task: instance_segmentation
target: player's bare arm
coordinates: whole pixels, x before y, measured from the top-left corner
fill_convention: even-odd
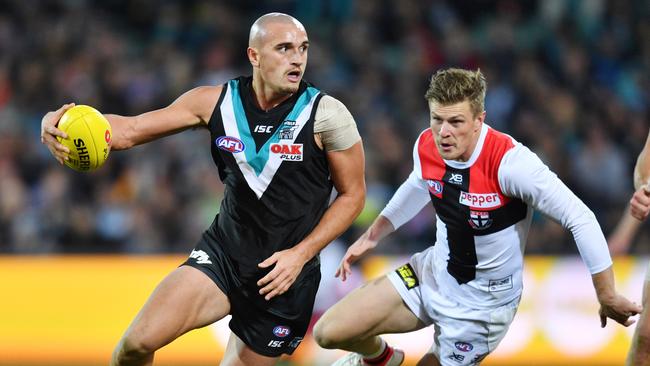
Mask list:
[[[650,132],[646,139],[644,147],[638,156],[634,171],[634,184],[635,190],[637,190],[648,183],[650,176]]]
[[[642,310],[641,306],[633,303],[615,291],[613,270],[610,267],[603,271],[592,275],[593,284],[596,291],[598,300],[601,306],[599,312],[601,323],[601,327],[605,327],[607,322],[608,317],[627,327],[635,323],[635,319],[630,319],[630,317],[639,314]]]
[[[328,152],[327,156],[332,179],[338,194],[336,199],[325,213],[319,223],[309,235],[293,248],[274,253],[271,257],[260,263],[260,267],[265,268],[275,264],[274,269],[259,281],[260,293],[264,295],[267,300],[286,292],[297,277],[304,265],[329,243],[346,230],[361,211],[365,202],[364,155],[361,141],[346,150]]]
[[[342,281],[346,280],[348,276],[352,274],[351,265],[354,263],[365,254],[376,247],[379,241],[394,231],[395,229],[392,223],[384,216],[380,215],[375,220],[368,230],[361,235],[348,249],[335,273],[335,277],[340,277]]]
[[[192,89],[182,95],[167,107],[132,117],[128,117],[111,114],[105,115],[112,127],[113,132],[112,150],[123,150],[138,145],[194,127],[206,126],[222,90],[222,86],[203,86]]]
[[[222,86],[208,86],[206,87],[198,87],[185,93],[167,107],[157,110],[130,117],[108,114],[104,115],[111,125],[113,132],[111,150],[122,150],[191,128],[206,125],[222,90]],[[43,117],[41,125],[41,142],[46,145],[57,161],[62,164],[70,150],[56,140],[57,136],[67,138],[66,134],[57,127],[60,119],[67,110],[75,106],[75,102],[64,105],[56,111],[50,111]]]
[[[635,192],[630,201],[630,214],[638,220],[645,220],[650,212],[650,189],[649,185],[650,175],[650,152],[650,134],[649,134],[643,149],[640,153],[637,160],[634,171],[634,180]]]

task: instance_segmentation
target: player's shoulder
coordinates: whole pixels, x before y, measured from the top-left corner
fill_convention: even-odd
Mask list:
[[[434,145],[435,141],[431,128],[427,128],[420,132],[420,133],[416,139],[414,146],[415,151],[429,152],[434,153],[432,152],[437,151]]]
[[[188,90],[171,105],[191,113],[199,117],[205,124],[209,120],[216,105],[221,96],[223,89],[221,85],[217,86],[199,86]]]
[[[504,149],[509,150],[519,143],[511,136],[505,133],[488,126],[486,138],[487,145],[494,149],[499,150]]]
[[[322,95],[319,104],[320,107],[324,109],[330,110],[347,109],[347,108],[343,102],[342,102],[338,99],[328,94],[322,93],[321,92]]]
[[[520,146],[522,146],[512,136],[494,129],[487,125],[487,130],[484,141],[482,143],[480,160],[499,161],[508,153]]]
[[[318,102],[316,113],[316,124],[319,125],[322,123],[330,123],[329,120],[338,120],[342,118],[346,124],[351,120],[354,124],[353,118],[350,112],[344,104],[336,98],[324,93]]]
[[[192,89],[187,93],[191,93],[194,97],[203,97],[207,98],[211,97],[220,96],[224,88],[224,85],[207,85],[203,86],[198,86]]]

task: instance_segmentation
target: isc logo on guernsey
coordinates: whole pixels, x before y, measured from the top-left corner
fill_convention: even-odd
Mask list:
[[[227,151],[231,153],[237,153],[241,152],[245,150],[245,146],[243,142],[239,139],[231,136],[219,136],[215,141],[216,146],[223,150]]]

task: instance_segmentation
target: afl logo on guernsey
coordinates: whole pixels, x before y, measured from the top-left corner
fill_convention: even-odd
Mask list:
[[[221,149],[228,152],[233,153],[237,153],[245,151],[245,146],[243,142],[239,139],[231,136],[219,136],[215,141],[216,146]]]
[[[277,337],[283,338],[288,336],[291,332],[290,333],[290,328],[285,326],[279,325],[273,328],[273,334]]]
[[[439,198],[442,198],[443,185],[444,183],[440,181],[434,180],[427,180],[427,186],[430,193],[435,196]]]

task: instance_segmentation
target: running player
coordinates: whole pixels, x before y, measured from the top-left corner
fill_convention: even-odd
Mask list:
[[[193,127],[206,127],[210,132],[210,150],[226,189],[219,213],[190,255],[186,262],[162,281],[127,330],[115,350],[111,365],[152,365],[155,351],[186,332],[212,323],[231,313],[230,327],[232,331],[221,365],[273,365],[282,354],[291,354],[300,343],[308,327],[320,277],[318,252],[349,226],[363,207],[365,194],[363,149],[353,118],[343,104],[302,80],[307,60],[309,42],[303,25],[287,14],[271,13],[259,18],[251,27],[247,54],[253,69],[253,77],[239,77],[219,86],[198,87],[182,95],[168,107],[133,117],[106,115],[113,128],[112,149],[122,150]],[[73,105],[69,104],[43,117],[41,139],[61,163],[67,156],[68,150],[56,141],[56,136],[66,137],[56,126],[62,114]],[[339,194],[329,205],[333,186]]]
[[[634,322],[628,317],[642,310],[615,291],[610,257],[605,240],[593,213],[528,149],[509,136],[492,129],[485,122],[484,102],[486,83],[480,71],[445,69],[433,75],[426,97],[430,110],[431,126],[420,134],[413,149],[414,169],[369,229],[349,248],[336,273],[343,281],[350,273],[350,264],[377,245],[378,241],[411,219],[431,200],[435,208],[437,233],[435,245],[411,257],[410,261],[396,270],[355,290],[327,311],[315,326],[314,335],[321,347],[353,351],[334,365],[400,365],[404,357],[403,352],[387,346],[378,334],[409,332],[431,325],[435,327],[433,346],[420,362],[427,365],[476,365],[493,351],[505,334],[516,312],[522,289],[523,252],[534,208],[558,221],[572,232],[582,257],[591,272],[599,303],[602,327],[609,317],[627,326]]]

